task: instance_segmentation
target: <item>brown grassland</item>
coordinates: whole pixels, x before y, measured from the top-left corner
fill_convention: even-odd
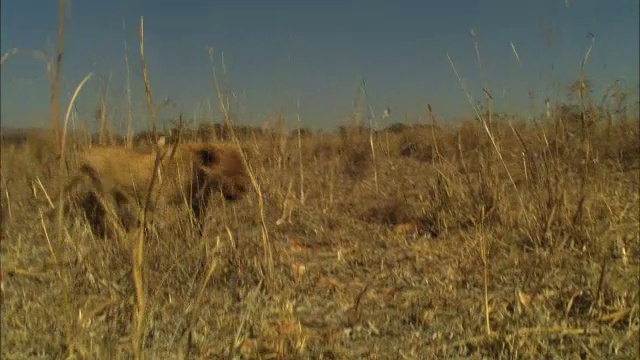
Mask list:
[[[62,224],[50,215],[58,189],[70,180],[57,166],[53,141],[26,139],[23,144],[2,143],[1,274],[2,358],[131,358],[142,353],[149,359],[197,358],[298,359],[564,358],[568,359],[639,358],[639,135],[637,118],[621,117],[608,122],[607,112],[559,112],[542,124],[493,120],[490,127],[493,143],[480,122],[433,126],[390,127],[378,132],[347,126],[339,132],[320,134],[274,131],[238,137],[254,181],[244,197],[232,203],[214,195],[200,235],[187,213],[159,201],[154,208],[144,246],[144,316],[136,319],[137,290],[132,277],[131,248],[137,234],[121,232],[116,239],[94,236],[83,213],[70,211]],[[137,322],[142,324],[140,349],[132,345]]]
[[[55,136],[50,133],[2,134],[0,186],[0,294],[2,358],[269,359],[441,359],[445,358],[564,359],[640,359],[640,136],[637,100],[625,93],[605,94],[601,105],[594,105],[584,71],[593,41],[585,54],[579,79],[571,88],[574,102],[547,108],[546,116],[537,119],[503,118],[492,113],[491,95],[486,88],[486,106],[475,106],[477,120],[438,125],[429,105],[430,125],[391,125],[380,131],[353,124],[327,134],[288,129],[282,116],[269,131],[238,126],[216,76],[212,48],[208,48],[222,121],[205,135],[182,125],[168,137],[191,149],[231,146],[240,156],[216,157],[214,152],[195,152],[197,161],[158,157],[157,147],[133,138],[129,127],[124,143],[111,134],[105,94],[94,117],[99,122],[98,144],[113,142],[111,150],[91,146],[90,135],[66,129],[76,96],[91,74],[79,83],[61,120],[60,88],[65,1],[60,1],[56,53],[46,60],[51,87],[50,113]],[[205,194],[209,208],[195,220],[186,195],[183,208],[165,199],[178,193],[170,184],[193,184],[193,171],[171,171],[171,161],[193,164],[224,191]],[[90,187],[64,192],[83,156],[112,196],[104,212],[83,205]],[[147,109],[155,136],[159,106],[153,103],[144,54],[143,17],[140,22],[140,57]],[[129,228],[121,221],[120,194],[132,195],[131,181],[144,187],[124,209],[136,213],[144,226]],[[97,213],[111,225],[105,236],[91,229]],[[450,57],[449,61],[469,101],[473,103]],[[2,57],[2,63],[19,50],[14,48]],[[243,197],[233,196],[237,189],[247,190]]]

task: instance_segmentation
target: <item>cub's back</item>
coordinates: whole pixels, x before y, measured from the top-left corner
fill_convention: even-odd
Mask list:
[[[155,154],[117,147],[95,147],[86,150],[78,154],[78,165],[82,167],[88,167],[94,171],[100,180],[105,186],[114,187],[118,187],[131,192],[136,192],[145,191],[149,184],[153,169],[155,160]]]

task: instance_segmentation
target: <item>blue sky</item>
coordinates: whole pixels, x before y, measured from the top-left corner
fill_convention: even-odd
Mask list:
[[[544,98],[559,90],[563,95],[568,84],[577,78],[581,60],[589,44],[588,32],[597,36],[585,74],[593,81],[596,94],[616,79],[637,93],[639,78],[638,0],[583,0],[567,3],[563,0],[513,1],[432,1],[262,0],[175,1],[159,0],[70,1],[65,22],[62,99],[65,105],[78,82],[90,71],[94,75],[81,93],[77,102],[80,118],[90,123],[102,89],[109,83],[110,116],[119,122],[126,108],[124,42],[128,43],[133,99],[133,113],[137,120],[146,117],[139,63],[138,29],[140,16],[144,16],[146,54],[151,85],[156,102],[168,97],[175,108],[159,113],[161,120],[182,111],[186,118],[206,116],[216,104],[206,46],[212,46],[218,66],[223,52],[230,85],[239,102],[240,122],[259,125],[277,111],[284,111],[290,124],[295,124],[298,98],[302,123],[313,128],[330,127],[343,123],[350,112],[360,78],[364,76],[372,109],[379,115],[387,105],[392,109],[392,121],[403,121],[405,114],[416,120],[429,102],[443,121],[469,115],[472,111],[447,58],[448,53],[476,99],[482,98],[482,84],[489,85],[497,109],[524,114],[541,110]],[[49,88],[44,62],[24,53],[9,58],[2,66],[1,87],[2,122],[4,126],[43,126],[47,124]],[[1,53],[13,48],[53,52],[56,42],[57,0],[6,0],[1,2]],[[469,31],[474,28],[478,42],[481,66]],[[517,63],[509,42],[516,46],[522,65]]]

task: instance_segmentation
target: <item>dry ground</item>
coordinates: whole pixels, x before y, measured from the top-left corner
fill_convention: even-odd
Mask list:
[[[300,152],[295,135],[262,135],[241,141],[261,188],[264,204],[265,234],[256,193],[233,205],[218,201],[202,237],[196,235],[187,218],[169,208],[158,208],[144,253],[148,303],[144,350],[147,359],[201,358],[294,359],[424,359],[441,358],[624,359],[639,358],[639,343],[638,138],[637,119],[609,126],[591,126],[583,135],[566,127],[498,124],[494,129],[502,160],[480,125],[471,123],[435,130],[425,126],[375,134],[375,162],[367,133],[350,129],[330,135],[304,135]],[[53,197],[62,181],[43,142],[37,140],[24,147],[2,144],[2,299],[2,358],[132,358],[131,334],[135,297],[128,240],[93,238],[83,217],[73,212],[60,239],[45,193]],[[303,176],[304,203],[300,195],[300,162]]]

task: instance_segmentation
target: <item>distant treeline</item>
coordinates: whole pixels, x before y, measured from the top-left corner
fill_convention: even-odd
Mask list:
[[[236,125],[231,127],[225,124],[215,123],[206,123],[192,127],[184,126],[175,128],[165,132],[160,131],[159,135],[173,139],[176,135],[180,135],[180,141],[191,142],[226,141],[232,141],[232,132],[241,141],[268,135],[281,135],[280,131],[276,129],[266,130],[260,127],[245,125]],[[37,139],[42,140],[48,138],[53,139],[54,135],[53,130],[39,129],[26,129],[12,128],[0,130],[0,140],[3,144],[20,146],[30,139]],[[124,145],[127,140],[126,135],[116,134],[109,134],[106,140],[97,133],[92,134],[75,131],[67,135],[69,143],[113,145]],[[367,134],[371,129],[367,126],[361,125],[343,125],[336,128],[333,132],[341,135],[352,134]],[[398,133],[411,128],[431,127],[427,125],[408,125],[400,123],[394,123],[383,129],[375,130],[373,132],[388,131],[392,133]],[[142,131],[134,134],[131,140],[134,146],[148,144],[153,138],[153,131]],[[313,131],[307,128],[300,128],[300,135],[304,137],[314,135]],[[298,128],[288,130],[288,136],[298,137]]]

